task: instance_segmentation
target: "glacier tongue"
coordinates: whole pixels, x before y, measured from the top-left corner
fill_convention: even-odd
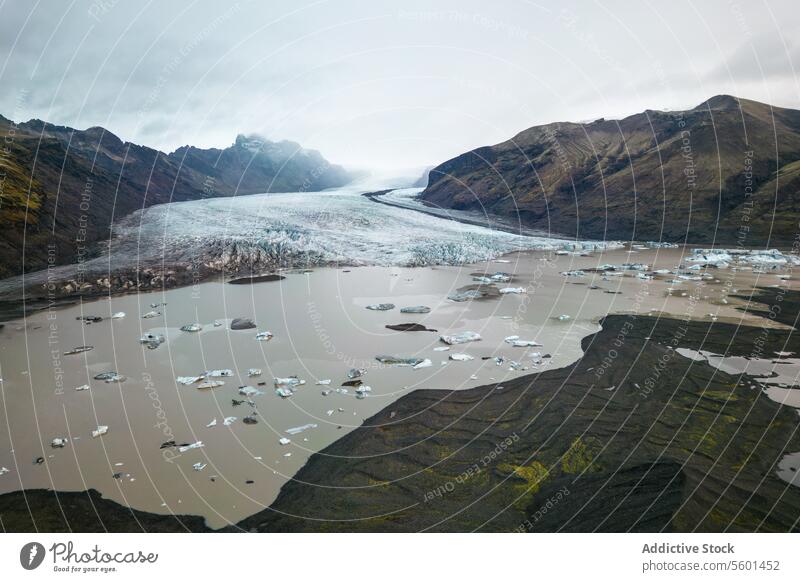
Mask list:
[[[65,265],[0,281],[0,298],[14,299],[23,288],[39,289],[55,284],[59,296],[108,290],[157,289],[183,284],[216,273],[234,274],[272,271],[280,268],[331,265],[421,266],[434,265],[457,265],[485,261],[516,250],[590,249],[620,246],[615,242],[584,242],[508,232],[456,221],[407,208],[378,203],[362,195],[379,189],[353,186],[328,191],[262,194],[162,204],[135,212],[114,224],[112,241],[98,245],[103,254],[78,265]],[[403,189],[397,194],[407,200],[422,189]]]
[[[560,248],[566,241],[542,237],[524,236],[461,223],[407,209],[378,204],[361,195],[364,190],[351,187],[316,193],[267,194],[166,204],[139,211],[123,220],[117,227],[111,249],[116,265],[137,259],[141,265],[153,261],[184,262],[198,259],[214,263],[229,270],[237,266],[247,267],[304,266],[336,263],[352,265],[415,266],[470,263],[490,259],[511,251]]]

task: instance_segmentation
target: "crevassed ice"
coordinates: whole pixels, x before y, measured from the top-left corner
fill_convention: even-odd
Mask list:
[[[329,191],[262,194],[169,203],[140,210],[116,222],[112,231],[112,239],[101,256],[82,263],[81,269],[85,276],[154,265],[197,265],[202,263],[234,273],[236,265],[269,265],[273,267],[299,267],[331,264],[395,266],[457,265],[491,259],[515,250],[541,250],[583,247],[591,249],[620,245],[615,242],[578,242],[574,240],[516,234],[458,222],[408,209],[376,203],[361,194],[381,189],[354,185]],[[0,281],[0,295],[14,295],[20,288],[75,277],[76,265],[65,265],[34,273]],[[402,189],[400,194],[408,200],[422,190]]]
[[[239,254],[251,249],[274,256],[280,264],[315,264],[338,263],[357,265],[412,266],[467,263],[490,259],[514,250],[547,249],[560,248],[569,241],[546,237],[524,236],[461,223],[406,209],[378,204],[362,196],[363,189],[345,188],[322,192],[252,195],[159,205],[134,213],[119,224],[111,247],[116,265],[137,259],[141,264],[162,259],[182,261],[198,253],[206,256],[223,255],[234,247]],[[422,189],[405,189],[407,196]]]

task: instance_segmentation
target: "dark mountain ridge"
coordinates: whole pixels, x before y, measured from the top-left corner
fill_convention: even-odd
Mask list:
[[[599,119],[589,123],[554,123],[533,127],[500,144],[478,148],[440,164],[431,171],[427,187],[420,196],[428,204],[449,208],[475,210],[517,219],[522,225],[565,235],[597,239],[660,240],[675,242],[740,244],[744,246],[791,245],[797,233],[797,222],[800,217],[800,112],[721,94],[687,111],[646,111],[618,120]]]

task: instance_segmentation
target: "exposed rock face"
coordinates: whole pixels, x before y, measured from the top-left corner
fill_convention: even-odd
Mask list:
[[[428,203],[442,207],[483,211],[517,219],[526,226],[566,235],[600,239],[688,241],[693,242],[741,242],[745,246],[791,244],[800,214],[800,112],[724,95],[715,97],[689,111],[674,112],[648,111],[617,121],[599,119],[591,123],[555,123],[528,129],[506,142],[476,149],[449,160],[430,171],[428,184],[421,196]]]
[[[8,149],[0,160],[5,176],[1,188],[0,219],[4,227],[0,234],[0,277],[42,269],[48,266],[79,261],[98,251],[91,243],[107,239],[115,221],[135,210],[164,202],[279,191],[314,191],[346,184],[351,178],[343,168],[328,163],[317,151],[304,150],[294,142],[273,143],[254,136],[239,136],[229,148],[206,150],[185,146],[170,154],[121,140],[103,128],[95,127],[82,131],[37,120],[16,124],[0,116],[0,135]]]
[[[233,146],[225,149],[201,149],[185,145],[169,155],[170,159],[182,166],[209,177],[214,184],[219,182],[222,189],[238,194],[270,192],[316,191],[344,185],[350,180],[350,176],[342,167],[332,165],[317,151],[303,149],[299,144],[289,141],[271,142],[254,135],[238,135]]]

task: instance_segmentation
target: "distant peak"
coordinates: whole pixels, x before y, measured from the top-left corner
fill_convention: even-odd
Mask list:
[[[237,134],[234,145],[236,146],[245,148],[252,151],[259,151],[263,149],[264,145],[270,143],[270,142],[261,136],[256,134]]]
[[[695,110],[706,110],[710,109],[715,110],[730,110],[739,109],[741,105],[739,98],[730,95],[722,94],[713,97],[695,107]]]

